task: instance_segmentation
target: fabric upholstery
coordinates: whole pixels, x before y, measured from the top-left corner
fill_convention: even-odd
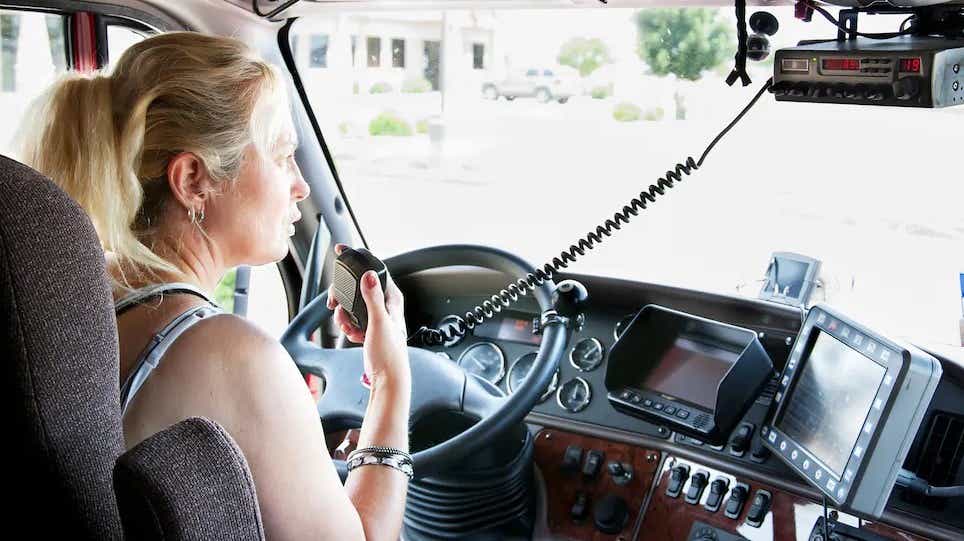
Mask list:
[[[124,448],[119,403],[118,346],[111,294],[103,254],[92,225],[83,210],[49,180],[24,165],[0,155],[0,360],[2,375],[0,410],[6,426],[4,439],[13,452],[6,469],[4,489],[11,496],[2,511],[28,527],[30,537],[46,538],[56,530],[70,532],[70,539],[117,539],[122,531],[111,482],[112,467]]]
[[[193,539],[264,539],[264,533],[253,479],[241,451],[227,432],[217,424],[207,419],[195,417],[181,422],[147,439],[123,455],[117,462],[114,473],[114,482],[126,535],[132,539],[188,540]]]

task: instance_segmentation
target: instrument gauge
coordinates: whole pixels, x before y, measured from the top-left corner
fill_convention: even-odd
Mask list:
[[[498,346],[490,342],[480,342],[470,346],[459,357],[458,364],[466,372],[480,377],[494,384],[498,383],[504,377],[506,369],[506,363],[504,355]]]
[[[586,408],[590,403],[592,396],[590,384],[584,379],[580,377],[576,377],[571,379],[558,388],[556,395],[557,402],[564,410],[574,413],[578,412]]]
[[[600,340],[590,337],[581,340],[571,349],[569,356],[571,365],[580,371],[585,372],[591,371],[598,367],[603,361],[604,355],[604,350]]]
[[[635,314],[629,314],[621,319],[614,327],[614,339],[618,340],[619,338],[626,329],[631,321],[635,318]]]
[[[518,389],[522,388],[524,381],[531,371],[537,356],[537,352],[531,352],[523,355],[515,361],[509,369],[506,379],[507,390],[511,393]],[[539,400],[541,402],[545,400],[556,391],[558,385],[559,373],[558,368],[553,375],[549,384],[546,390],[541,396]]]

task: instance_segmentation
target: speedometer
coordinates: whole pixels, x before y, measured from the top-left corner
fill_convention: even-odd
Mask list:
[[[471,346],[464,351],[459,358],[458,363],[467,373],[476,375],[494,384],[498,383],[505,374],[505,358],[498,346],[490,342],[480,342]]]
[[[521,388],[526,378],[531,371],[537,356],[537,352],[531,352],[522,356],[512,364],[508,372],[506,384],[510,393]],[[557,368],[545,392],[540,398],[540,402],[546,400],[556,389],[558,384],[559,372]]]
[[[598,339],[590,337],[579,341],[572,349],[569,356],[571,365],[580,371],[584,372],[588,372],[596,368],[602,363],[604,355],[604,350],[601,343]]]

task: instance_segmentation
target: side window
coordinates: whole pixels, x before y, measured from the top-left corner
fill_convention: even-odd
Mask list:
[[[107,24],[108,63],[107,70],[111,71],[121,56],[128,48],[146,38],[147,34],[129,27],[115,24]]]
[[[64,72],[67,67],[65,21],[63,16],[23,11],[0,10],[0,111],[4,111],[4,118],[0,125],[0,152],[11,153],[14,135],[30,102],[44,90],[56,77]]]
[[[313,34],[311,38],[309,66],[315,68],[324,68],[328,67],[328,58],[329,36],[326,34]]]
[[[380,67],[381,47],[381,37],[367,37],[367,63],[368,67]]]
[[[232,269],[226,273],[215,290],[215,300],[222,309],[247,318],[273,337],[279,338],[287,326],[289,319],[287,293],[278,267],[275,263],[261,266]]]

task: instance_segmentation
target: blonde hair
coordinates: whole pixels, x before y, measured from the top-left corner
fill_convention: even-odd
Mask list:
[[[150,279],[162,271],[181,276],[179,269],[152,250],[158,219],[171,198],[166,169],[171,158],[184,151],[196,155],[212,179],[220,183],[238,178],[247,145],[252,144],[265,153],[277,142],[284,124],[290,121],[284,87],[275,69],[255,55],[243,42],[232,38],[209,36],[188,32],[159,34],[133,45],[120,58],[112,73],[70,74],[59,80],[32,105],[18,136],[21,160],[55,181],[87,211],[97,231],[103,248],[118,260],[122,278],[116,285],[129,286],[128,278],[123,269],[132,269],[139,279]]]

